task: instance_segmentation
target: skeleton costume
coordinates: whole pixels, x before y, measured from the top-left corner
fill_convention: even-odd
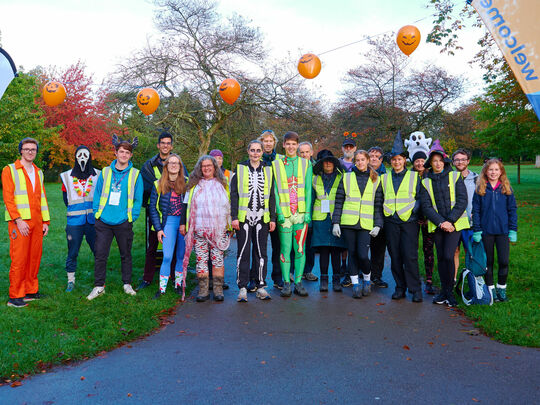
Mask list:
[[[255,281],[258,288],[266,287],[267,263],[267,242],[269,230],[269,222],[276,222],[276,216],[274,190],[272,186],[272,172],[271,167],[260,164],[257,168],[253,168],[249,160],[239,164],[231,179],[231,214],[232,220],[240,220],[240,229],[237,233],[238,246],[237,259],[237,283],[239,288],[246,288],[250,280],[250,252],[254,252],[252,258],[256,272]],[[245,192],[247,182],[247,196]]]
[[[68,280],[68,286],[66,291],[71,291],[74,286],[78,254],[84,237],[85,238],[92,252],[95,253],[94,247],[95,243],[95,231],[94,227],[95,221],[92,205],[95,185],[97,181],[100,171],[95,169],[92,164],[91,152],[86,146],[82,145],[76,149],[74,167],[67,171],[61,173],[62,187],[64,202],[67,208],[67,218],[66,233],[68,248],[68,253],[66,261],[66,268]]]

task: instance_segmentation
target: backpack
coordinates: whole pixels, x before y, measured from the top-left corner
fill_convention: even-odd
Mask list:
[[[462,296],[463,301],[467,306],[472,305],[493,305],[493,298],[485,282],[483,277],[487,271],[487,259],[483,244],[482,242],[474,242],[471,235],[467,242],[465,264],[466,268],[462,272],[456,287],[457,292]]]

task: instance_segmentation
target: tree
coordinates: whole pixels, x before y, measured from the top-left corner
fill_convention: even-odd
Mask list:
[[[44,141],[56,135],[58,131],[58,127],[44,127],[45,119],[43,109],[35,103],[36,98],[39,97],[39,84],[36,76],[30,73],[19,72],[18,77],[14,78],[4,93],[0,110],[0,166],[2,167],[12,162],[19,157],[18,146],[20,140],[26,137],[32,137],[36,139],[40,142],[40,153],[36,159],[36,162],[39,166],[47,152],[44,144]]]
[[[475,132],[478,139],[486,143],[491,151],[496,153],[503,158],[516,158],[518,166],[518,185],[520,181],[520,163],[523,156],[533,156],[540,151],[540,124],[520,86],[513,78],[512,72],[506,67],[506,74],[504,78],[490,85],[485,95],[477,99],[479,107],[476,113],[476,118],[485,124],[485,128]]]
[[[278,113],[287,107],[294,109],[295,90],[301,88],[300,81],[277,65],[272,67],[265,63],[266,53],[259,30],[250,26],[246,20],[236,14],[227,20],[217,13],[215,3],[205,0],[156,0],[156,24],[161,34],[161,38],[150,40],[145,48],[138,51],[124,64],[120,66],[114,83],[124,92],[127,87],[150,86],[162,89],[162,105],[154,115],[151,126],[170,128],[185,146],[201,155],[207,152],[214,136],[241,110],[244,115],[252,107]],[[242,85],[242,94],[232,107],[224,103],[219,96],[218,87],[222,80],[233,77]],[[289,91],[286,87],[294,89]]]

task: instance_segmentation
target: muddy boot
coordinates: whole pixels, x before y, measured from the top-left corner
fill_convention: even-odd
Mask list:
[[[219,276],[217,276],[213,275],[213,299],[216,301],[222,301],[224,300],[223,289],[224,278]]]
[[[197,302],[203,302],[208,300],[210,296],[209,295],[209,279],[208,274],[204,274],[206,275],[200,276],[198,278],[199,288],[199,292],[196,299]]]

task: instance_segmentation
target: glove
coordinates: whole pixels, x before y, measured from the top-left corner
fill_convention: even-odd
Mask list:
[[[306,224],[310,224],[311,220],[311,216],[310,213],[305,213],[304,217],[304,221]]]
[[[333,226],[332,233],[335,237],[339,238],[341,236],[341,232],[340,225],[338,224],[334,224]]]
[[[285,228],[290,228],[292,227],[292,223],[290,219],[291,218],[286,218],[282,224],[282,227]]]
[[[277,222],[280,224],[283,224],[285,220],[285,218],[283,214],[278,214],[277,218]]]
[[[510,230],[509,233],[509,241],[513,243],[516,243],[517,241],[517,232],[513,230]]]
[[[379,233],[381,228],[377,226],[376,226],[369,232],[370,236],[371,236],[375,238]]]
[[[478,243],[479,242],[481,241],[482,237],[482,232],[480,231],[476,232],[474,232],[473,235],[473,241]]]

